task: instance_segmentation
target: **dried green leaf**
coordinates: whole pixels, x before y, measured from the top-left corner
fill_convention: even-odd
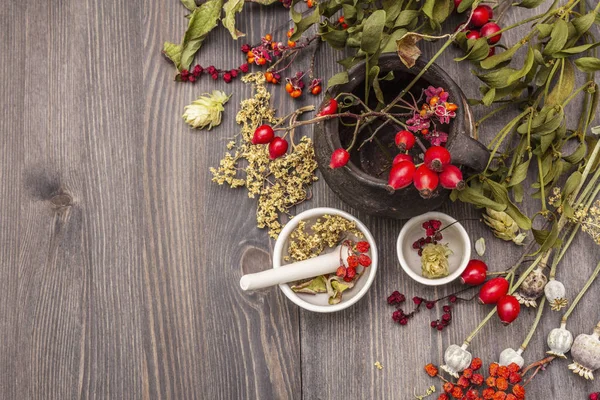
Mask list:
[[[327,293],[326,280],[324,276],[319,276],[312,279],[302,283],[298,284],[291,285],[290,287],[294,292],[299,293],[315,294],[320,293]]]
[[[550,37],[550,41],[546,45],[542,53],[544,55],[552,55],[558,51],[562,50],[568,38],[569,29],[567,24],[568,23],[561,19],[558,19],[554,24]]]
[[[565,60],[564,68],[562,75],[562,79],[557,79],[554,87],[548,96],[545,104],[551,106],[562,104],[569,96],[573,91],[575,87],[576,80],[574,68],[569,60]]]
[[[320,25],[319,32],[321,39],[327,43],[331,47],[335,49],[341,50],[345,48],[348,35],[347,30],[338,29],[331,25],[327,20]]]
[[[482,99],[482,103],[487,106],[491,105],[493,102],[495,98],[496,94],[496,89],[494,88],[489,88],[485,94]]]
[[[536,27],[539,32],[540,32],[538,36],[539,39],[544,39],[549,36],[552,32],[553,28],[553,24],[547,24],[541,23],[543,24],[538,24]]]
[[[534,231],[534,236],[536,239],[541,245],[536,252],[531,255],[534,255],[545,252],[554,246],[558,238],[559,233],[558,224],[554,223],[551,228],[550,232],[544,231],[538,231],[538,235],[537,237]]]
[[[520,164],[514,169],[513,174],[509,183],[508,182],[508,187],[511,187],[521,183],[522,182],[527,178],[527,176],[529,169],[529,165],[531,160],[530,158]]]
[[[494,68],[500,64],[504,62],[510,62],[517,50],[522,47],[520,42],[515,45],[509,49],[503,52],[487,58],[480,62],[481,68],[486,69],[490,69]]]
[[[465,203],[473,204],[477,207],[486,207],[494,210],[495,211],[505,211],[507,207],[506,204],[499,202],[494,201],[491,199],[485,196],[479,191],[468,186],[460,191],[454,190],[457,194],[457,198],[461,201]]]
[[[482,81],[488,86],[494,88],[502,88],[510,85],[507,83],[509,78],[516,70],[512,68],[503,68],[501,69],[492,71],[486,74],[478,74],[475,70],[473,73]]]
[[[370,15],[365,22],[363,30],[363,34],[361,42],[361,50],[368,54],[372,54],[378,51],[381,41],[386,18],[386,12],[383,10],[377,10]]]
[[[221,14],[222,0],[208,0],[192,12],[181,46],[182,48],[180,64],[180,69],[189,69],[196,53],[200,48],[205,38],[216,26]]]
[[[475,40],[470,40],[467,42],[469,47],[466,55],[462,57],[455,58],[454,61],[461,61],[466,59],[474,61],[484,60],[488,56],[489,52],[489,45],[486,38],[482,38]]]
[[[416,20],[419,16],[419,11],[415,10],[403,10],[398,16],[395,22],[394,27],[404,27],[408,26]]]
[[[197,6],[194,0],[180,0],[183,5],[190,11],[194,11],[197,7]]]
[[[575,64],[579,70],[580,70],[584,72],[595,72],[600,70],[600,59],[596,57],[583,57],[576,60],[575,59]]]
[[[303,33],[313,25],[320,22],[321,18],[317,7],[314,7],[313,11],[306,16],[303,16],[303,14],[295,10],[294,5],[290,9],[290,13],[295,24],[294,30],[293,34],[289,40],[296,41],[301,37]]]
[[[462,0],[457,9],[458,14],[459,13],[462,13],[467,10],[472,8],[472,6],[474,2],[474,0]]]
[[[236,40],[240,37],[246,36],[245,34],[235,28],[235,17],[236,13],[240,13],[242,11],[244,4],[245,0],[227,0],[223,8],[225,15],[222,21],[224,27],[228,29],[233,39]]]
[[[594,48],[600,45],[600,42],[596,42],[594,43],[590,43],[572,47],[564,49],[558,52],[553,55],[554,58],[562,58],[569,57],[573,55],[581,53]]]
[[[562,190],[562,195],[563,199],[566,199],[570,194],[574,192],[579,185],[583,177],[581,172],[577,170],[576,169],[569,177],[565,183]]]
[[[576,30],[579,37],[588,31],[592,26],[595,20],[597,12],[591,11],[584,15],[579,17],[575,18],[571,21]]]
[[[524,0],[517,4],[516,3],[517,6],[527,8],[535,8],[542,4],[542,3],[547,0]]]
[[[390,35],[388,37],[387,41],[383,41],[385,42],[385,44],[382,49],[382,53],[387,53],[396,52],[397,50],[397,41],[403,37],[407,32],[407,30],[405,29],[397,29]]]
[[[576,164],[583,160],[587,152],[587,145],[585,141],[582,141],[578,146],[573,153],[569,154],[568,156],[564,156],[563,159],[571,164]]]
[[[181,59],[181,55],[182,49],[181,45],[176,44],[168,42],[165,42],[163,48],[163,54],[171,60],[175,65],[179,70]]]
[[[347,71],[343,71],[334,75],[330,78],[329,79],[327,83],[327,88],[333,87],[333,86],[347,83],[349,80],[348,72]]]
[[[281,1],[279,0],[247,0],[254,3],[257,3],[263,5],[270,5]]]
[[[535,60],[533,50],[531,47],[528,47],[528,51],[526,59],[522,68],[511,73],[508,78],[507,85],[509,85],[517,81],[526,76],[533,66]]]
[[[518,184],[512,187],[513,198],[516,203],[520,203],[523,201],[524,195],[524,191],[523,186],[522,184]]]
[[[374,91],[377,99],[379,103],[383,104],[384,102],[384,96],[379,84],[378,76],[380,72],[380,67],[378,66],[373,66],[370,70],[368,76],[368,80]]]
[[[397,19],[402,10],[403,2],[396,0],[383,0],[382,4],[383,8],[386,13],[386,26],[393,27],[396,22],[397,24]],[[354,7],[354,3],[350,6]]]
[[[454,4],[452,0],[425,0],[422,10],[425,15],[432,21],[435,22],[433,28],[437,29],[441,23],[445,21],[454,9]]]
[[[414,33],[410,32],[405,34],[402,38],[396,41],[398,55],[405,66],[411,69],[421,54],[420,49],[416,45],[417,42],[421,40],[421,36]]]

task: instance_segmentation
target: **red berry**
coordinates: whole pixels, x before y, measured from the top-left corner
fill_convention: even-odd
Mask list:
[[[415,173],[415,167],[413,163],[408,161],[403,161],[393,166],[390,172],[388,180],[388,189],[393,192],[393,191],[404,188],[410,185],[413,181],[413,177]]]
[[[487,58],[488,57],[492,57],[491,56],[495,55],[495,47],[490,47],[488,54]]]
[[[484,382],[484,378],[483,375],[475,373],[470,380],[472,384],[479,386],[480,385]]]
[[[469,400],[476,400],[480,398],[479,395],[478,391],[474,389],[470,389],[466,394],[466,399]]]
[[[476,7],[473,11],[471,19],[471,24],[476,27],[480,27],[484,25],[489,21],[490,17],[488,9],[485,7],[480,5]]]
[[[392,165],[395,165],[401,162],[402,161],[408,161],[412,163],[413,161],[413,157],[407,154],[401,153],[397,155],[396,155],[392,162]]]
[[[251,139],[252,144],[266,144],[271,142],[274,138],[274,131],[272,127],[268,125],[260,125],[255,131],[252,140]]]
[[[439,176],[441,186],[446,189],[454,189],[461,190],[465,188],[465,184],[462,173],[460,169],[454,165],[450,164],[444,166]]]
[[[420,305],[422,303],[423,299],[419,297],[416,296],[412,298],[413,302],[417,305]]]
[[[364,267],[368,267],[370,266],[372,262],[370,257],[364,254],[360,254],[358,258],[358,263]]]
[[[487,267],[485,263],[479,260],[470,260],[465,270],[461,275],[461,280],[463,284],[472,285],[478,285],[482,283],[486,280],[487,274]]]
[[[482,366],[483,363],[482,362],[481,358],[475,357],[477,358],[473,358],[470,365],[470,369],[474,371],[479,370]]]
[[[249,71],[249,67],[248,63],[247,63],[240,65],[239,69],[244,73],[247,73]]]
[[[502,34],[497,32],[502,29],[495,23],[493,22],[489,22],[482,26],[480,30],[481,36],[486,37],[490,45],[496,44],[501,38]]]
[[[321,111],[316,115],[318,116],[322,116],[331,115],[337,113],[338,105],[338,104],[337,100],[332,98],[333,99],[330,99],[328,104],[321,109]]]
[[[229,72],[232,77],[232,78],[236,78],[238,75],[238,70],[234,69],[231,69],[233,70],[229,70],[231,71]]]
[[[230,83],[232,81],[232,77],[231,73],[228,72],[223,75],[223,79],[226,83]]]
[[[287,152],[288,146],[288,142],[284,139],[280,137],[275,137],[269,144],[269,159],[273,160],[282,156]]]
[[[600,392],[596,392],[598,393],[593,393],[589,395],[589,400],[599,400],[600,398]]]
[[[505,278],[501,277],[496,277],[486,282],[482,287],[479,294],[479,301],[484,304],[493,304],[497,303],[499,299],[506,295],[509,289],[509,282]]]
[[[466,377],[462,376],[458,379],[457,384],[457,385],[463,388],[467,388],[470,384],[469,380]]]
[[[483,4],[480,6],[486,9],[487,9],[490,20],[491,19],[493,18],[493,9],[489,5]]]
[[[346,273],[346,278],[353,279],[356,275],[356,271],[355,267],[348,267]]]
[[[476,30],[469,30],[466,35],[466,38],[470,40],[472,39],[473,40],[479,39],[481,36],[480,32]]]
[[[342,277],[342,278],[346,276],[346,270],[345,266],[341,265],[342,266],[339,266],[336,272],[336,274],[338,277]]]
[[[415,187],[423,198],[427,199],[431,197],[438,186],[439,182],[438,174],[430,169],[426,165],[422,165],[418,168],[417,168],[414,174],[414,185]]]
[[[329,166],[331,169],[338,168],[345,166],[348,162],[350,157],[350,155],[346,150],[342,148],[338,148],[332,153],[331,160]]]
[[[514,321],[518,317],[520,310],[520,305],[518,301],[514,296],[510,295],[506,295],[498,300],[497,305],[497,313],[500,318],[501,322],[505,325],[507,325]]]
[[[427,302],[426,303],[426,308],[429,309],[433,309],[435,306],[435,302],[429,301]]]
[[[347,258],[347,262],[349,267],[355,268],[359,265],[359,261],[357,256],[353,255],[352,255]]]
[[[446,393],[442,393],[442,395],[441,393],[437,399],[438,400],[450,400],[450,399]]]
[[[444,392],[449,393],[451,393],[454,387],[454,385],[450,382],[446,382],[445,384],[444,382],[443,388]]]
[[[454,0],[454,5],[455,9],[458,9],[459,5],[461,4],[462,0]]]
[[[451,303],[455,303],[458,299],[456,295],[450,295],[448,299]]]
[[[424,160],[424,164],[431,170],[437,172],[442,172],[444,166],[450,164],[451,160],[451,156],[449,151],[445,148],[441,146],[432,146],[425,151]]]
[[[370,247],[369,243],[365,241],[361,241],[356,244],[356,250],[361,253],[365,253],[369,251]]]
[[[415,136],[410,132],[406,130],[402,130],[397,133],[395,137],[395,142],[401,152],[409,150],[414,146],[415,142]]]
[[[436,328],[438,324],[439,321],[437,320],[433,320],[435,321],[431,321],[430,325],[432,328]]]

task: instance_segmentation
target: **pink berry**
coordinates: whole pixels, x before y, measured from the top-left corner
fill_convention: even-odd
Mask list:
[[[438,186],[439,182],[438,174],[430,169],[426,165],[422,165],[416,169],[413,180],[415,188],[419,191],[421,197],[427,199],[431,197]]]
[[[346,150],[342,148],[338,148],[332,153],[331,160],[329,166],[331,169],[338,168],[345,166],[348,162],[350,157],[350,155]]]

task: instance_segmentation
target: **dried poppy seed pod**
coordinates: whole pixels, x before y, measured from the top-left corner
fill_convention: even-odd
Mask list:
[[[593,372],[600,367],[600,322],[599,322],[591,335],[581,334],[576,337],[571,349],[571,354],[575,362],[569,365],[569,369],[578,374],[586,379],[594,380]]]
[[[502,366],[507,366],[513,363],[517,364],[521,369],[524,364],[524,359],[521,355],[524,350],[520,348],[516,351],[511,348],[507,348],[501,352],[499,359],[499,364]]]
[[[552,330],[549,334],[547,338],[547,343],[550,349],[547,353],[553,355],[564,358],[566,358],[565,354],[569,351],[573,342],[573,337],[572,333],[565,328],[566,324],[562,323],[560,328],[556,328]]]
[[[526,234],[520,232],[520,229],[514,219],[504,212],[495,211],[487,207],[486,211],[483,213],[484,223],[489,226],[496,237],[506,241],[513,241],[516,245],[521,245],[526,236]]]
[[[545,295],[553,311],[558,311],[565,307],[568,303],[566,297],[566,291],[564,285],[560,282],[556,280],[551,279],[544,288]]]
[[[471,353],[466,350],[468,346],[466,343],[461,346],[454,344],[447,348],[444,355],[444,360],[445,364],[440,367],[447,372],[455,378],[459,378],[459,372],[461,372],[469,366],[471,362],[472,358]]]
[[[548,280],[543,272],[543,268],[538,267],[526,277],[515,296],[520,303],[528,307],[537,307],[536,301],[544,292],[545,286]]]

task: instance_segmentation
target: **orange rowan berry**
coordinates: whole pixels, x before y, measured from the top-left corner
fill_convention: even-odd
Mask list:
[[[504,391],[508,389],[508,381],[503,377],[500,377],[496,378],[496,388],[502,391]]]
[[[457,385],[463,388],[467,388],[470,384],[469,380],[466,377],[462,376],[458,379],[457,384]]]
[[[490,376],[495,377],[498,375],[498,371],[499,367],[500,367],[498,363],[491,363],[489,367],[489,372]]]
[[[482,364],[482,360],[479,358],[474,358],[471,363],[470,368],[471,369],[475,371],[481,368]]]
[[[444,382],[443,388],[444,392],[449,393],[451,393],[454,388],[454,385],[450,382],[446,382],[445,384]]]
[[[487,388],[482,391],[482,395],[483,399],[488,400],[492,400],[495,393],[495,390],[492,388]]]
[[[515,384],[521,382],[522,378],[521,375],[515,372],[511,372],[509,376],[509,381],[511,384]]]
[[[520,371],[520,368],[518,364],[514,363],[510,363],[508,366],[508,370],[512,373],[515,373]]]
[[[523,386],[519,384],[517,384],[512,388],[512,392],[519,400],[525,399],[525,390]]]
[[[424,368],[427,373],[430,377],[434,377],[438,374],[438,370],[436,366],[430,363],[431,364],[427,364]]]
[[[292,93],[294,89],[291,83],[287,83],[285,86],[285,88],[286,92],[291,93]]]
[[[486,379],[486,385],[493,388],[494,387],[496,386],[496,378],[492,376],[491,376]]]
[[[505,400],[517,400],[516,396],[513,395],[513,394],[509,394],[507,395]]]
[[[322,89],[321,86],[317,85],[318,86],[313,87],[311,91],[311,92],[313,95],[317,95],[320,94]]]
[[[452,390],[451,396],[457,399],[461,399],[463,396],[463,389],[457,386]]]
[[[507,395],[506,393],[502,391],[499,391],[494,394],[493,400],[505,400]]]
[[[500,366],[498,369],[498,376],[508,379],[510,374],[510,372],[506,366]]]

